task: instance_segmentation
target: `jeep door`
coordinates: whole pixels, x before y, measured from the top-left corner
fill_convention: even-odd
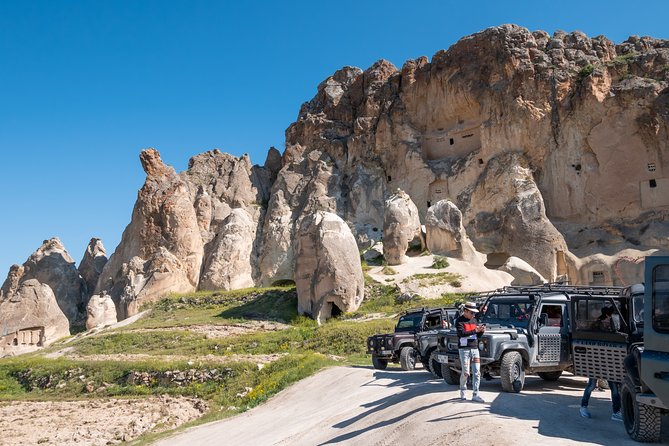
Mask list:
[[[541,366],[558,365],[569,361],[568,321],[566,304],[553,302],[542,302],[539,308],[539,316],[536,327],[537,339],[537,345],[535,358],[537,366]]]
[[[621,328],[612,320],[604,323],[600,319],[604,308],[609,308],[618,315],[617,319],[625,321],[626,317],[620,315],[621,301],[619,297],[600,295],[571,296],[571,310],[572,350],[574,366],[574,374],[578,376],[605,379],[621,383],[624,375],[624,369],[623,362],[628,350],[628,327],[625,322]]]

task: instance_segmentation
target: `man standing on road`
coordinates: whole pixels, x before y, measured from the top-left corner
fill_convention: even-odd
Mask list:
[[[471,302],[467,302],[464,306],[463,313],[456,321],[456,326],[459,343],[459,357],[461,365],[460,388],[460,400],[466,400],[465,394],[467,387],[467,381],[470,375],[470,367],[471,369],[473,394],[472,401],[483,403],[484,401],[479,395],[480,377],[480,355],[478,347],[478,341],[485,330],[485,325],[477,324],[474,317],[479,311],[475,303]]]

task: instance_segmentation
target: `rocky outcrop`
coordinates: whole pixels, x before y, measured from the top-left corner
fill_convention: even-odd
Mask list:
[[[99,238],[92,238],[89,243],[78,268],[79,273],[85,282],[87,290],[88,298],[94,292],[100,275],[104,267],[108,260],[104,246]]]
[[[425,223],[426,231],[426,241],[428,250],[432,253],[461,259],[473,262],[476,256],[476,252],[462,224],[462,214],[455,204],[447,200],[440,200],[428,209]]]
[[[117,321],[117,317],[116,308],[111,296],[104,294],[92,295],[87,306],[87,312],[86,329],[89,330],[99,327],[115,324]]]
[[[27,260],[22,266],[15,265],[11,268],[7,278],[2,287],[2,298],[10,297],[16,293],[24,282],[33,279],[37,280],[40,284],[48,285],[51,289],[61,310],[65,314],[71,325],[84,325],[85,319],[85,308],[88,297],[84,280],[80,276],[73,260],[58,238],[54,237],[44,242]]]
[[[255,231],[255,225],[250,216],[243,208],[233,209],[223,223],[220,231],[212,243],[213,250],[205,262],[203,275],[200,281],[200,289],[209,290],[223,289],[227,290],[251,287],[255,285],[252,277],[253,269],[251,262]]]
[[[70,334],[69,328],[70,323],[60,307],[50,286],[32,278],[21,281],[18,288],[10,290],[8,294],[3,293],[0,303],[0,356],[19,354],[34,350],[50,344],[59,339]]]
[[[418,209],[409,196],[403,190],[397,190],[385,203],[385,209],[383,231],[384,258],[389,265],[397,265],[405,262],[407,249],[412,242],[422,250],[425,244],[422,236],[420,219],[418,213]]]
[[[512,285],[540,285],[546,283],[546,281],[533,267],[523,260],[516,257],[509,257],[502,266],[497,269],[506,272],[512,275],[514,278]]]
[[[298,313],[308,315],[321,322],[334,315],[356,310],[362,302],[364,295],[364,281],[357,246],[350,230],[346,223],[337,215],[326,212],[318,212],[304,219],[297,236],[296,245],[295,279],[298,297]]]

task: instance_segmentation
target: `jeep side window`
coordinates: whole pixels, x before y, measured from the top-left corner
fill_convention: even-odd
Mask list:
[[[669,265],[658,265],[653,269],[652,298],[653,311],[652,320],[653,327],[657,332],[669,333]]]
[[[547,326],[558,327],[563,326],[562,319],[562,305],[543,305],[541,311],[541,316],[546,315]]]
[[[440,314],[436,313],[438,314],[429,315],[426,319],[425,325],[426,329],[442,328],[441,327],[441,319]]]

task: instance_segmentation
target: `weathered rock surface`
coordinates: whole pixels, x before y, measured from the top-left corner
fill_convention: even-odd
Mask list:
[[[298,313],[309,315],[320,322],[340,312],[348,312],[356,310],[362,302],[364,295],[364,281],[356,242],[347,224],[338,215],[320,211],[304,219],[297,236],[296,244],[295,279],[298,296]]]
[[[140,156],[147,177],[119,246],[104,268],[96,288],[111,295],[122,319],[136,310],[137,302],[159,298],[162,294],[205,288],[270,284],[295,278],[297,230],[320,211],[338,215],[347,223],[360,250],[385,238],[384,254],[397,259],[404,253],[395,230],[384,230],[385,202],[396,189],[404,190],[416,207],[420,223],[426,223],[428,207],[446,199],[462,213],[462,225],[476,252],[483,253],[490,268],[499,268],[511,257],[521,258],[548,281],[567,278],[573,283],[619,283],[637,278],[639,266],[617,267],[624,252],[669,252],[669,69],[669,41],[635,36],[617,45],[602,36],[591,38],[579,32],[550,34],[505,24],[461,39],[447,50],[406,62],[400,69],[381,59],[366,70],[345,66],[323,81],[287,130],[284,156],[271,148],[263,167],[253,166],[247,156],[237,158],[214,150],[192,157],[187,170],[179,174],[163,164],[156,150],[144,150]],[[439,242],[431,224],[436,250],[447,249],[458,244],[455,228]],[[7,289],[17,289],[24,273],[14,269],[5,283]],[[59,303],[64,291],[52,281]],[[606,256],[606,261],[595,260],[598,254]]]
[[[0,356],[10,355],[28,352],[50,344],[62,337],[70,335],[70,323],[60,307],[50,286],[33,278],[22,280],[17,289],[11,289],[8,293],[4,293],[0,301]]]
[[[502,266],[497,269],[501,271],[507,272],[513,276],[514,278],[512,285],[539,285],[547,282],[530,264],[519,258],[513,256],[508,258]]]
[[[223,223],[220,231],[212,243],[213,249],[204,265],[204,272],[200,282],[200,289],[211,290],[220,289],[229,290],[255,286],[252,275],[254,269],[251,263],[256,224],[252,220],[250,215],[243,209],[239,208],[233,210]]]
[[[99,277],[104,267],[108,260],[104,246],[99,238],[92,238],[89,243],[78,268],[79,273],[85,282],[87,288],[88,298],[92,295],[96,288]]]
[[[86,290],[86,284],[79,274],[74,261],[58,238],[54,237],[44,242],[28,259],[21,267],[14,265],[10,270],[8,277],[2,287],[1,293],[4,298],[11,296],[18,291],[22,283],[35,278],[40,284],[49,285],[60,308],[72,325],[83,325],[85,321],[85,308],[88,296]]]
[[[384,258],[389,265],[397,265],[405,262],[407,249],[412,242],[423,248],[425,244],[422,235],[420,218],[418,214],[418,209],[411,199],[408,194],[401,190],[397,190],[385,203],[385,209],[383,231]]]
[[[117,322],[117,316],[116,307],[110,295],[102,294],[98,294],[90,297],[87,307],[87,312],[86,329],[90,330],[97,327],[101,327],[114,324]]]
[[[426,233],[426,241],[428,250],[432,253],[450,257],[453,257],[473,262],[476,256],[476,252],[463,226],[462,218],[462,214],[455,204],[447,200],[440,200],[428,209],[425,221]]]

